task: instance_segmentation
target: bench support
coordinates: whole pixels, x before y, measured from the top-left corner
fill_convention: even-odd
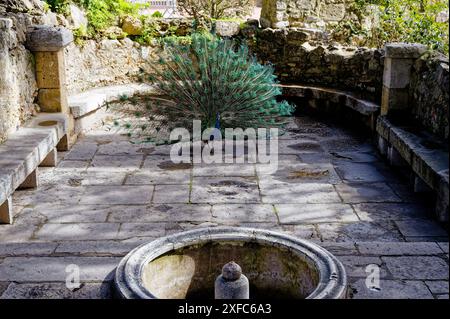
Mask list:
[[[19,189],[24,189],[37,188],[38,186],[38,168],[36,168],[33,172],[28,175],[24,181],[18,188]]]
[[[52,150],[41,163],[39,166],[42,167],[56,167],[57,163],[57,152],[56,148]]]
[[[13,197],[9,196],[6,201],[2,204],[0,204],[0,224],[12,224],[13,219],[12,208],[12,198]]]

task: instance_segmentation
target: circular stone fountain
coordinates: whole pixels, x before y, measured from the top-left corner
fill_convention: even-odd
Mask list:
[[[214,299],[214,282],[226,263],[234,261],[242,267],[242,273],[246,275],[250,283],[250,298],[283,298],[332,299],[345,298],[347,282],[344,267],[332,254],[319,246],[310,242],[270,231],[257,229],[234,227],[215,227],[188,231],[171,235],[140,246],[131,251],[120,263],[115,273],[115,288],[119,297],[130,299]]]

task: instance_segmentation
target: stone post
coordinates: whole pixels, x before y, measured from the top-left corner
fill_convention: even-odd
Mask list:
[[[65,73],[64,50],[66,46],[73,42],[73,35],[71,31],[62,27],[56,27],[44,25],[35,26],[28,30],[26,47],[35,54],[36,66],[36,77],[38,89],[38,102],[41,112],[47,112],[51,113],[58,112],[66,114],[69,122],[68,133],[60,142],[58,146],[58,150],[65,150],[69,149],[72,142],[75,137],[73,133],[74,129],[74,122],[69,109],[68,104]]]
[[[263,28],[284,28],[289,26],[288,16],[286,11],[287,9],[287,0],[262,0],[262,6],[260,22]]]
[[[414,61],[427,51],[426,46],[419,44],[395,43],[390,43],[385,45],[385,55],[383,79],[382,101],[381,110],[381,115],[396,116],[404,115],[410,108],[409,87],[411,75],[411,71]]]

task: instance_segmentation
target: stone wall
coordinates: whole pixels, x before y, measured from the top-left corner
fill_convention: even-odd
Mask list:
[[[415,61],[414,66],[413,64],[410,88],[410,93],[412,104],[412,114],[417,121],[428,130],[440,137],[448,140],[449,136],[449,61],[447,57],[440,55],[431,56],[426,55]]]
[[[8,134],[13,131],[36,111],[35,99],[37,91],[35,76],[33,55],[25,48],[26,33],[27,27],[33,24],[50,24],[56,20],[54,15],[50,14],[44,14],[43,9],[42,2],[35,0],[2,0],[0,3],[0,143],[5,140]]]
[[[294,27],[316,27],[320,28],[324,27],[328,24],[332,24],[343,20],[349,13],[349,7],[353,0],[263,0],[261,16],[261,24],[265,27],[281,28],[289,26]]]
[[[126,38],[122,40],[102,40],[98,42],[93,40],[85,41],[83,45],[79,46],[72,44],[65,48],[66,74],[66,78],[69,94],[81,92],[90,88],[104,86],[114,84],[121,84],[139,81],[138,77],[142,75],[142,70],[148,69],[148,61],[158,61],[153,47],[142,46]]]
[[[287,29],[264,29],[256,30],[252,35],[253,41],[249,41],[252,50],[263,64],[269,62],[273,64],[280,81],[284,83],[296,83],[330,87],[359,92],[366,98],[377,102],[381,97],[383,66],[383,49],[372,49],[343,46],[336,43],[329,43],[323,38],[321,33],[312,33],[298,28],[289,28]]]

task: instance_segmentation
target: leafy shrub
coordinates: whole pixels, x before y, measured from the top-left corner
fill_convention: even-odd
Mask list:
[[[211,35],[193,34],[191,44],[181,44],[167,45],[165,49],[166,58],[161,57],[158,66],[154,66],[149,78],[152,82],[167,99],[170,105],[163,111],[169,122],[182,122],[186,127],[194,119],[202,120],[203,127],[214,127],[219,117],[221,127],[263,127],[278,126],[284,124],[280,116],[289,115],[294,109],[286,102],[277,102],[276,97],[281,94],[280,89],[274,85],[276,81],[272,66],[259,64],[254,57],[250,56],[247,46],[236,47],[232,41],[217,38]]]
[[[151,16],[154,18],[162,18],[163,16],[164,15],[160,12],[159,11],[155,11]]]
[[[351,9],[358,18],[358,21],[352,21],[347,19],[343,21],[333,30],[334,36],[341,40],[347,40],[351,41],[355,36],[359,36],[363,42],[358,44],[376,47],[381,47],[387,42],[415,42],[424,44],[435,50],[448,54],[449,50],[449,35],[448,22],[439,22],[436,18],[439,13],[449,9],[448,1],[442,0],[355,0]],[[368,29],[364,29],[361,23],[363,19],[371,16],[375,20],[380,20]],[[378,13],[373,11],[373,7],[369,7],[366,5],[374,5],[378,6]]]

